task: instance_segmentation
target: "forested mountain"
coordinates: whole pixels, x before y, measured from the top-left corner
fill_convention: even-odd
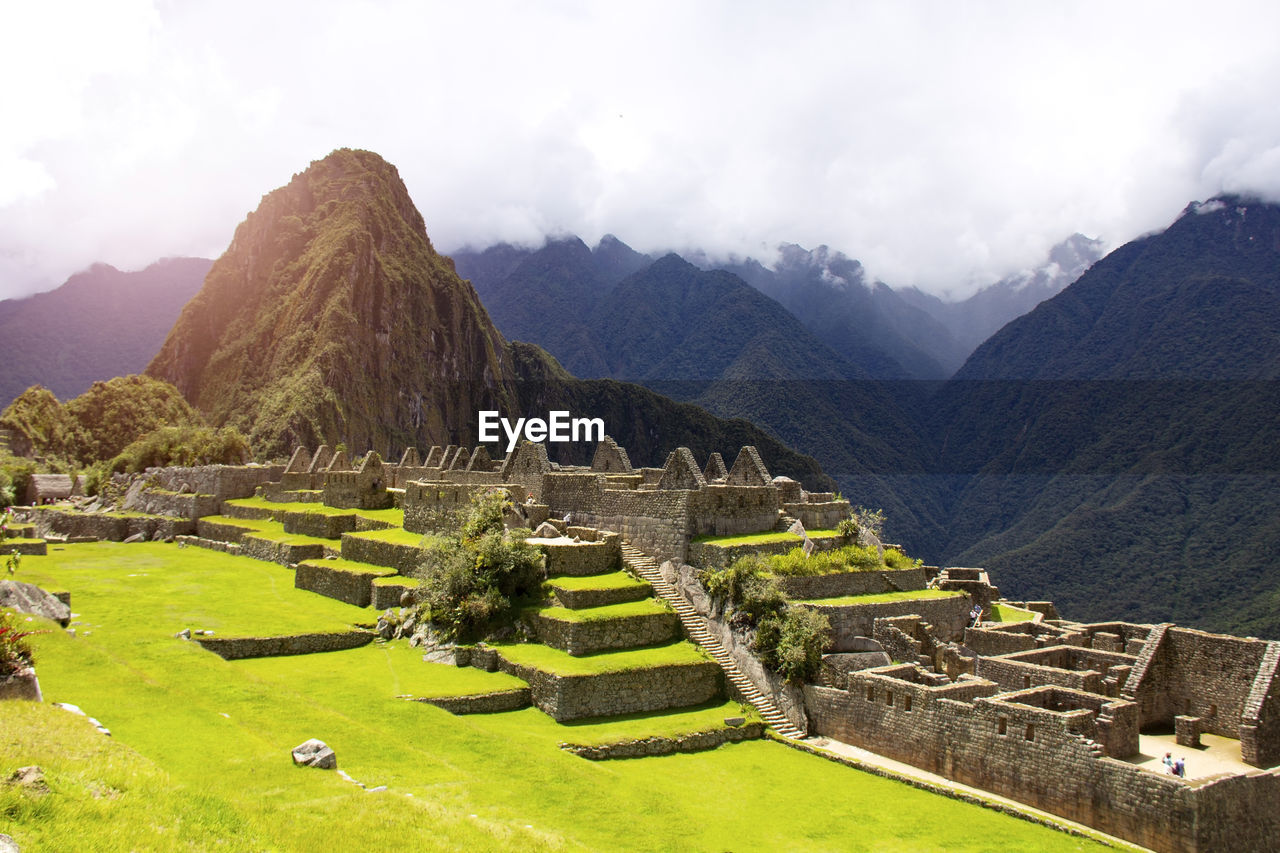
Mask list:
[[[959,475],[946,533],[935,552],[952,562],[987,564],[997,571],[1005,592],[1015,595],[1053,595],[1071,614],[1173,621],[1280,638],[1280,466],[1276,452],[1280,438],[1280,207],[1231,196],[1191,207],[1163,233],[1137,240],[1110,254],[1070,287],[991,337],[936,396],[927,430],[939,442],[938,473]]]
[[[199,294],[186,306],[147,372],[171,382],[215,425],[236,425],[260,452],[287,454],[295,444],[346,443],[356,453],[370,448],[395,455],[409,445],[477,444],[479,410],[496,409],[508,417],[545,414],[551,408],[567,408],[575,415],[605,417],[606,429],[631,452],[635,464],[660,464],[672,442],[685,443],[701,455],[755,443],[774,470],[817,487],[831,484],[813,460],[795,453],[745,422],[725,422],[631,384],[577,382],[538,347],[510,345],[493,325],[471,286],[458,277],[452,261],[436,252],[397,171],[374,153],[343,149],[313,163],[286,186],[271,192],[237,229],[230,248],[212,267]],[[555,445],[550,450],[563,461],[581,461],[595,446]]]
[[[746,416],[819,459],[853,501],[886,508],[888,534],[931,562],[990,565],[1010,596],[1054,598],[1073,617],[1177,621],[1209,628],[1280,637],[1280,567],[1280,481],[1272,458],[1280,440],[1280,396],[1274,381],[1280,362],[1280,212],[1272,205],[1227,197],[1189,208],[1168,230],[1119,248],[1054,297],[998,332],[971,356],[952,382],[873,382],[770,301],[750,298],[719,273],[697,274],[677,258],[665,258],[622,282],[575,269],[590,284],[573,290],[572,334],[552,339],[562,360],[589,374],[636,378],[724,413]],[[797,249],[779,267],[814,290],[868,292],[855,261]],[[1096,243],[1073,237],[1021,288],[1055,287],[1091,261]],[[508,293],[529,295],[544,285],[511,267]],[[549,250],[547,255],[586,262],[593,254],[580,245]],[[526,326],[532,337],[562,327],[563,314]],[[679,385],[661,381],[679,377],[718,381]],[[544,274],[554,277],[556,266],[539,259]],[[845,377],[831,380],[822,365]]]
[[[196,258],[168,258],[137,272],[123,272],[103,263],[75,275],[57,289],[22,299],[0,301],[0,341],[4,342],[5,365],[0,374],[0,410],[29,387],[39,383],[64,400],[83,393],[96,381],[141,372],[152,358],[184,306],[198,290],[213,261]]]

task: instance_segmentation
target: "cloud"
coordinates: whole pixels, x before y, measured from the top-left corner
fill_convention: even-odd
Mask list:
[[[1195,3],[970,4],[825,2],[787,8],[764,2],[481,4],[382,2],[201,3],[30,6],[1,68],[7,81],[27,80],[11,99],[0,166],[0,297],[52,286],[95,260],[135,269],[168,254],[218,255],[261,196],[337,146],[369,147],[398,166],[440,249],[572,232],[590,241],[611,232],[642,250],[700,247],[712,254],[767,257],[778,243],[826,244],[862,261],[875,278],[955,294],[1043,260],[1050,246],[1075,230],[1100,236],[1113,245],[1170,222],[1188,202],[1219,189],[1280,191],[1280,125],[1271,96],[1280,82],[1269,36],[1280,28],[1280,8],[1265,2],[1222,3],[1209,14]]]

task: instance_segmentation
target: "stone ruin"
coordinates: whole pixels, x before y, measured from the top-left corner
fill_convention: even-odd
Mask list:
[[[791,598],[828,614],[834,630],[818,683],[794,688],[788,716],[814,735],[832,738],[1007,797],[1158,850],[1275,849],[1280,839],[1280,643],[1175,627],[1118,622],[1085,624],[1062,619],[1050,602],[1017,602],[1030,616],[1027,621],[971,624],[969,606],[1007,605],[983,568],[916,568],[836,577],[787,578]],[[220,466],[151,472],[159,488],[137,495],[140,507],[194,517],[215,513],[222,500],[259,494],[274,500],[322,501],[330,507],[369,509],[401,505],[406,530],[425,533],[448,528],[476,493],[504,488],[514,504],[509,522],[534,528],[549,520],[558,530],[605,531],[672,568],[678,590],[714,625],[716,620],[691,564],[707,565],[707,551],[695,538],[785,530],[798,519],[807,529],[831,528],[850,514],[849,504],[831,494],[809,492],[785,477],[772,478],[755,448],[743,447],[729,468],[718,453],[701,464],[687,448],[676,448],[660,468],[634,468],[624,449],[606,436],[588,466],[557,465],[540,444],[523,443],[504,458],[494,459],[486,448],[431,447],[423,457],[412,447],[393,465],[371,451],[353,465],[344,452],[296,450],[286,467]],[[1240,762],[1255,769],[1182,779],[1144,767],[1142,737],[1167,731],[1184,752],[1218,737],[1239,744]],[[824,604],[820,599],[927,588],[956,592],[958,596],[875,605]],[[95,534],[118,539],[143,521],[112,519]]]

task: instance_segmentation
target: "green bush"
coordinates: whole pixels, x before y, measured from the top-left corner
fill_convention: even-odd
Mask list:
[[[508,501],[505,492],[495,490],[475,498],[465,510],[457,533],[436,538],[424,552],[422,563],[411,573],[423,582],[418,591],[417,618],[430,624],[445,640],[463,641],[482,639],[496,629],[513,623],[519,600],[539,597],[544,574],[542,552],[525,541],[527,531],[504,531],[503,518]]]
[[[855,571],[869,571],[879,569],[885,565],[876,549],[857,545],[848,545],[831,551],[815,552],[812,556],[806,557],[802,548],[796,548],[784,555],[775,555],[767,558],[768,570],[778,575],[797,576],[808,576]]]
[[[781,616],[771,616],[759,626],[754,647],[764,664],[788,680],[796,682],[810,681],[817,677],[822,656],[830,641],[830,623],[825,615],[803,607],[789,605]]]
[[[886,566],[893,569],[905,569],[918,568],[923,565],[922,559],[912,559],[898,549],[894,548],[887,548],[884,552],[884,561]]]
[[[739,628],[755,628],[756,634],[752,647],[765,665],[788,680],[799,682],[816,678],[823,652],[829,643],[830,624],[825,616],[790,603],[771,570],[771,558],[749,555],[722,569],[704,569],[700,577],[705,588],[714,599],[731,607],[730,624]]]

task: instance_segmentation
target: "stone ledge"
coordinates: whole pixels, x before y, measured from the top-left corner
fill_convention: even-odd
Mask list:
[[[241,540],[242,553],[246,556],[265,561],[290,566],[307,560],[320,559],[326,556],[326,547],[318,543],[310,543],[292,544],[279,541],[255,534],[246,534]]]
[[[652,585],[642,581],[634,585],[599,589],[567,589],[560,587],[553,580],[548,583],[560,604],[569,609],[584,609],[642,600],[653,597]]]
[[[8,538],[0,541],[0,556],[7,556],[15,552],[25,556],[47,555],[47,542],[42,539],[28,539]]]
[[[374,632],[361,629],[338,632],[321,632],[269,637],[228,637],[194,638],[204,649],[212,652],[227,660],[307,654],[356,648],[370,643],[376,636]]]
[[[532,704],[530,688],[525,687],[479,694],[451,697],[406,697],[413,701],[429,704],[456,715],[503,712],[527,708]]]
[[[371,567],[365,570],[326,565],[324,561],[307,560],[298,564],[295,573],[295,587],[322,595],[360,607],[368,607],[372,600],[373,579],[393,574],[390,570]]]
[[[387,578],[381,583],[375,582],[371,584],[371,604],[375,610],[381,611],[401,606],[401,598],[404,593],[417,588],[419,584],[415,579],[406,578],[401,582],[387,582]]]
[[[578,621],[552,618],[540,613],[535,614],[534,624],[541,642],[575,656],[581,656],[600,651],[634,648],[664,643],[681,635],[681,628],[678,617],[673,611],[658,612],[602,619]]]
[[[497,653],[498,669],[528,682],[533,704],[558,722],[593,717],[604,717],[701,705],[723,695],[723,671],[712,661],[659,665],[646,668],[587,675],[562,675],[514,663]]]
[[[344,533],[356,530],[356,517],[354,513],[334,514],[321,512],[285,510],[280,513],[280,520],[286,533],[304,535],[337,540]]]
[[[763,738],[766,726],[760,722],[752,722],[741,726],[687,734],[673,738],[663,737],[652,737],[621,741],[612,744],[598,745],[560,744],[561,749],[589,760],[612,760],[697,752],[714,749],[728,742],[737,742]]]
[[[401,574],[406,574],[417,567],[422,558],[422,550],[419,546],[384,541],[360,536],[344,534],[341,539],[341,554],[345,559],[390,568]]]

